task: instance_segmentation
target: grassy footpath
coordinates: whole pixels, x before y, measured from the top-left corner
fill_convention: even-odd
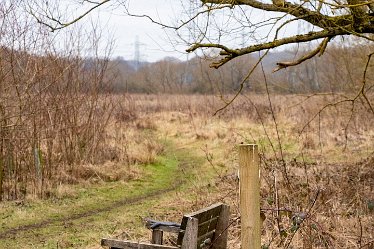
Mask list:
[[[193,168],[200,163],[202,159],[190,154],[184,149],[175,149],[172,144],[167,144],[164,155],[158,157],[156,163],[142,166],[143,173],[141,178],[127,182],[107,182],[87,187],[80,185],[72,186],[78,194],[69,198],[29,201],[21,204],[12,202],[0,204],[0,248],[99,248],[100,238],[105,237],[121,236],[130,238],[142,236],[147,236],[142,224],[142,217],[153,217],[156,212],[163,212],[163,200],[170,198],[176,192],[189,185],[188,179],[193,176]],[[126,227],[126,234],[120,234]]]

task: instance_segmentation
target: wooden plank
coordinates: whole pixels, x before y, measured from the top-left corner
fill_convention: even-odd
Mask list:
[[[160,225],[159,227],[158,225],[156,229],[151,229],[154,230],[160,230],[164,232],[174,233],[178,233],[182,230],[180,228],[172,226],[166,226]]]
[[[186,215],[182,218],[181,227],[181,231],[178,236],[177,244],[181,246],[184,234],[184,230],[186,226],[187,222],[190,217],[193,217],[198,219],[199,224],[202,224],[218,217],[220,214],[222,207],[223,203],[217,203],[207,207],[199,210],[188,214]]]
[[[204,222],[211,219],[211,218],[219,216],[219,215],[221,211],[222,203],[217,203],[208,207],[198,210],[198,211],[187,214],[185,216],[189,217],[193,217],[199,220],[200,223]],[[182,228],[182,225],[181,226]]]
[[[163,243],[163,231],[158,229],[154,229],[156,230],[152,230],[152,236],[151,243],[153,244],[157,244],[162,245]]]
[[[203,236],[198,237],[197,242],[197,244],[198,248],[202,248],[211,244],[214,240],[215,230],[213,230],[209,232],[202,235]],[[207,242],[209,243],[206,243],[204,246],[204,242]]]
[[[184,215],[184,218],[183,216],[180,228],[183,230],[185,229],[187,223],[188,217],[193,217],[199,220],[199,223],[202,223],[211,219],[219,216],[221,209],[222,203],[218,203],[214,204],[209,207]]]
[[[215,235],[212,242],[213,242],[213,247],[212,245],[211,249],[225,249],[227,248],[228,230],[230,214],[230,206],[223,204],[222,207],[220,215],[217,222],[216,228]]]
[[[199,237],[204,236],[204,235],[216,230],[217,220],[218,222],[218,217],[216,217],[212,219],[201,224],[198,224],[198,232],[197,236]],[[179,232],[183,237],[185,232],[184,230],[183,230]]]
[[[241,249],[261,249],[260,204],[260,190],[259,167],[259,158],[257,145],[251,144],[244,144],[239,146],[239,155],[240,177],[240,202],[241,224]]]
[[[119,240],[111,239],[105,239],[105,238],[101,240],[101,245],[103,246],[107,246],[112,248],[131,249],[177,249],[180,247],[169,246],[153,244],[144,243],[140,243],[128,241]]]
[[[193,249],[200,248],[204,242],[208,242],[203,247],[209,246],[209,243],[217,244],[221,247],[211,247],[220,249],[227,248],[223,245],[227,245],[227,231],[222,228],[228,226],[229,207],[221,203],[218,203],[211,206],[186,215],[183,217],[181,227],[170,226],[161,224],[157,226],[157,228],[152,229],[152,244],[144,243],[138,243],[134,242],[109,239],[102,239],[102,245],[111,247],[112,248],[143,249],[155,249],[168,248],[173,249],[177,248],[184,249]],[[163,231],[172,232],[179,232],[178,236],[178,240],[177,244],[181,247],[171,247],[162,245]],[[216,231],[217,226],[219,229],[219,237],[215,239]],[[225,216],[222,218],[219,216],[221,215]],[[154,223],[156,221],[150,221]],[[164,223],[168,225],[168,222]]]
[[[198,231],[198,237],[199,237],[216,229],[218,218],[219,217],[214,217],[214,218],[202,223],[201,224],[199,220]]]
[[[181,246],[181,249],[196,249],[197,247],[197,239],[198,225],[198,221],[196,218],[190,217],[188,220],[186,227],[185,234],[184,234]]]
[[[218,217],[214,217],[214,218],[205,222],[201,223],[199,221],[198,228],[198,237],[199,237],[205,234],[215,230],[217,225],[218,219]],[[183,234],[184,234],[184,230],[180,232]]]

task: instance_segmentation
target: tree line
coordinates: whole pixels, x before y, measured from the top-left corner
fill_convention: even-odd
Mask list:
[[[291,49],[275,52],[271,52],[259,62],[261,56],[245,55],[238,58],[217,69],[210,68],[211,59],[207,58],[195,57],[187,61],[183,61],[169,57],[153,63],[141,62],[138,70],[135,69],[133,61],[127,61],[120,57],[113,59],[109,63],[113,76],[112,89],[113,93],[182,93],[191,94],[195,93],[204,94],[232,94],[238,91],[243,80],[252,68],[256,66],[249,78],[245,80],[245,90],[260,93],[265,92],[265,79],[272,92],[284,94],[291,93],[330,93],[351,92],[361,86],[363,70],[367,61],[367,56],[373,49],[372,43],[362,44],[353,41],[349,43],[337,43],[326,51],[323,57],[315,57],[296,67],[292,67],[276,72],[277,60],[291,60],[300,54],[307,53],[308,48]],[[366,76],[369,81],[374,78],[374,70],[369,70]]]

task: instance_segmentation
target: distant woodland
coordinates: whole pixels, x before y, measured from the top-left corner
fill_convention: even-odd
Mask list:
[[[277,61],[290,61],[304,53],[305,49],[296,49],[278,52],[271,52],[259,63],[259,57],[252,55],[243,56],[218,69],[213,69],[209,67],[210,62],[209,58],[196,57],[187,61],[182,61],[169,57],[154,63],[127,61],[120,57],[110,61],[108,67],[113,78],[111,82],[112,86],[111,91],[118,93],[126,92],[133,93],[176,93],[229,94],[238,90],[248,72],[258,63],[254,72],[244,83],[244,90],[260,93],[265,91],[265,80],[271,91],[278,93],[306,93],[327,92],[331,93],[349,91],[357,89],[361,86],[363,77],[363,70],[367,61],[367,56],[373,48],[373,45],[354,44],[341,46],[337,44],[328,48],[323,57],[315,57],[305,62],[301,65],[274,72]],[[374,79],[374,70],[367,70],[367,80]]]

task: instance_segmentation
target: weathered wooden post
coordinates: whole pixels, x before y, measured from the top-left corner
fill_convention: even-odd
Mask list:
[[[259,167],[259,163],[258,146],[255,144],[241,144],[239,147],[239,159],[240,193],[240,202],[241,224],[241,249],[261,249],[261,233],[260,210],[260,190]]]

